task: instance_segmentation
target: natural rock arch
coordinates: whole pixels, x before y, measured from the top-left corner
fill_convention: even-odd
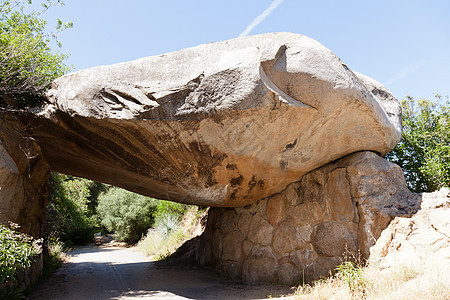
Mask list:
[[[329,231],[337,230],[352,249],[367,251],[368,241],[364,234],[379,232],[365,218],[382,218],[374,223],[387,227],[385,211],[359,213],[365,206],[356,200],[359,189],[347,191],[354,182],[345,178],[358,171],[349,157],[364,157],[382,169],[373,169],[388,176],[392,172],[400,179],[399,171],[385,171],[394,168],[379,157],[392,149],[401,137],[401,111],[398,101],[380,83],[351,70],[327,48],[306,36],[288,33],[272,33],[204,45],[121,64],[91,68],[63,76],[55,81],[47,96],[49,102],[42,110],[14,115],[15,120],[36,142],[36,154],[48,161],[51,170],[112,184],[146,195],[174,201],[216,207],[237,207],[230,210],[214,210],[197,255],[200,261],[214,264],[226,271],[234,278],[252,281],[264,280],[277,274],[283,282],[294,281],[299,275],[292,268],[301,266],[284,257],[302,248],[302,255],[312,255],[318,266],[328,270],[335,262],[341,249],[331,249],[323,239],[330,235]],[[322,171],[313,171],[322,167],[326,169],[322,193],[334,192],[335,198],[299,196],[297,205],[286,200],[289,194],[301,193],[295,186]],[[311,213],[315,214],[308,234],[302,235],[299,230],[301,215],[309,220]],[[27,160],[32,169],[48,170],[47,165],[40,166]],[[315,185],[301,189],[306,195],[317,190]],[[246,209],[253,211],[251,221],[245,221]],[[314,278],[324,273],[314,271],[309,278]],[[402,186],[392,194],[405,193]],[[268,269],[260,269],[261,265],[274,266]],[[361,154],[349,155],[361,151],[373,151]],[[288,239],[292,232],[298,239]],[[407,195],[405,207],[411,204]],[[300,215],[289,217],[294,211]],[[335,239],[340,246],[343,239]],[[247,223],[250,228],[241,229]]]

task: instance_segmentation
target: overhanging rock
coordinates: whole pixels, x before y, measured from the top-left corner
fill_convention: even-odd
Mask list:
[[[157,198],[201,205],[234,207],[247,205],[278,192],[311,170],[356,151],[369,150],[383,154],[392,149],[401,137],[400,108],[396,99],[380,84],[365,76],[352,71],[335,55],[321,44],[305,36],[288,33],[272,33],[213,43],[125,63],[88,69],[64,76],[56,80],[48,94],[49,103],[36,119],[26,120],[31,132],[38,142],[53,171],[84,177],[108,183]]]

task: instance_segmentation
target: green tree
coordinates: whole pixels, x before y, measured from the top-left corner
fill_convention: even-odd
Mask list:
[[[118,188],[112,188],[107,192],[100,195],[97,209],[101,222],[109,231],[114,232],[119,240],[122,240],[128,243],[136,243],[147,231],[153,224],[153,219],[152,214],[156,206],[156,200],[152,198],[147,197]]]
[[[26,13],[26,4],[31,4],[32,0],[0,0],[0,107],[17,108],[24,108],[39,105],[44,102],[44,94],[54,79],[66,73],[70,69],[63,62],[65,55],[52,51],[50,45],[53,38],[58,46],[57,33],[72,26],[72,22],[64,23],[58,19],[55,31],[49,33],[45,31],[46,21],[38,17],[52,6],[64,4],[61,0],[54,1],[48,0],[42,1],[42,10]]]
[[[49,182],[50,187],[49,198],[49,203],[46,209],[46,231],[45,235],[48,240],[60,240],[70,247],[73,244],[85,244],[92,241],[95,229],[98,225],[96,217],[89,209],[90,198],[92,190],[98,191],[98,184],[89,180],[66,175],[61,175],[53,172]]]
[[[403,114],[402,118],[403,128],[403,136],[401,141],[397,145],[394,150],[387,154],[386,158],[402,167],[407,183],[409,190],[416,192],[428,192],[433,191],[445,186],[450,186],[450,107],[449,102],[443,103],[443,97],[436,94],[436,99],[432,100],[420,99],[422,100],[415,100],[411,97],[407,97],[402,102]]]

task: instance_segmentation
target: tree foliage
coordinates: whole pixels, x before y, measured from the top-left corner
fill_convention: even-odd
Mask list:
[[[85,244],[92,241],[95,228],[99,225],[94,214],[89,208],[91,194],[98,193],[98,189],[106,189],[104,186],[99,188],[99,184],[89,180],[66,175],[61,175],[53,172],[50,179],[49,203],[46,210],[46,236],[48,240],[60,240],[70,247],[73,244]]]
[[[409,190],[416,192],[428,192],[433,191],[445,186],[450,186],[450,106],[448,100],[444,105],[442,96],[436,95],[435,100],[415,100],[411,97],[407,97],[402,102],[403,114],[402,118],[403,128],[403,137],[399,144],[385,157],[389,160],[401,166],[403,170]]]
[[[99,196],[97,211],[101,220],[101,223],[110,231],[115,233],[118,239],[122,240],[128,243],[136,243],[147,231],[153,224],[153,219],[152,214],[156,206],[156,200],[152,198],[147,197],[118,188],[111,188],[109,191]]]
[[[48,89],[54,79],[66,73],[70,69],[63,62],[66,56],[60,53],[54,52],[50,47],[52,37],[60,45],[57,39],[57,33],[72,26],[72,22],[64,23],[58,19],[55,31],[50,33],[45,31],[46,21],[38,17],[52,6],[63,4],[61,0],[54,1],[48,0],[42,1],[42,10],[26,13],[26,4],[31,4],[32,0],[0,0],[0,107],[24,108],[42,104],[44,92]]]

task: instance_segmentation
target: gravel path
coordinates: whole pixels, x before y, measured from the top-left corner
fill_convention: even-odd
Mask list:
[[[263,299],[269,297],[274,297],[291,292],[288,288],[275,286],[253,285],[241,285],[224,281],[215,273],[198,267],[169,265],[152,262],[146,256],[132,248],[110,247],[99,247],[91,246],[77,248],[70,252],[69,262],[65,264],[47,279],[39,283],[35,291],[29,295],[27,299],[120,299],[139,298],[144,299],[148,298],[155,299]]]

